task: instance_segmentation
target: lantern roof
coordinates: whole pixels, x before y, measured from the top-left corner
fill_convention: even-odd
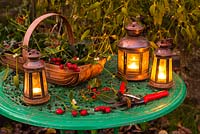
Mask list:
[[[128,24],[125,28],[127,32],[127,36],[123,38],[119,41],[118,46],[119,48],[128,49],[132,49],[147,48],[149,47],[149,43],[147,39],[141,36],[140,35],[144,29],[144,27],[140,25],[136,22],[131,22],[133,23]]]
[[[171,39],[165,39],[160,41],[159,41],[155,44],[157,44],[159,48],[155,51],[155,54],[160,57],[171,57],[173,54],[169,47],[171,46]]]
[[[147,39],[143,37],[131,37],[127,36],[129,37],[125,37],[121,39],[118,45],[118,47],[128,49],[136,49],[143,48],[147,48],[149,47],[149,43]]]
[[[41,55],[40,52],[35,49],[32,50],[31,49],[29,53],[28,51],[28,57],[27,55],[28,59],[27,62],[23,64],[23,68],[26,69],[32,70],[43,69],[44,67],[44,62],[41,61],[40,58]]]

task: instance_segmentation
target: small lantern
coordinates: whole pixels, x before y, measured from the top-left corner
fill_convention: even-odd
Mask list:
[[[151,72],[149,85],[156,88],[161,88],[161,89],[165,88],[166,89],[170,88],[174,85],[172,77],[172,53],[169,47],[171,44],[169,40],[165,39],[166,40],[159,41],[157,44],[159,48],[156,50],[154,55],[152,68]]]
[[[50,98],[49,94],[48,93],[48,89],[46,77],[44,66],[44,64],[40,59],[40,54],[37,50],[33,49],[28,54],[28,60],[23,66],[25,74],[24,79],[24,92],[23,101],[28,104],[36,105],[37,104],[41,104],[47,102]]]
[[[139,35],[142,33],[142,32],[144,28],[136,22],[132,22],[132,23],[126,26],[125,28],[127,32],[127,36],[121,39],[118,45],[118,73],[119,75],[124,77],[128,80],[132,80],[135,81],[147,79],[149,76],[148,70],[149,66],[149,43],[147,39]]]

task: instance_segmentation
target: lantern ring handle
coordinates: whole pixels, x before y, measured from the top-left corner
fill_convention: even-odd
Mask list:
[[[30,38],[32,34],[35,29],[39,24],[40,23],[47,18],[51,17],[52,16],[57,16],[62,18],[65,24],[67,31],[69,41],[70,45],[73,45],[75,41],[74,38],[71,26],[67,20],[68,19],[64,16],[60,14],[56,13],[49,13],[45,14],[35,19],[28,28],[26,32],[23,40],[23,44],[22,45],[26,47],[24,48],[28,48]],[[23,47],[22,54],[24,60],[25,62],[28,58],[27,57],[28,49],[24,49]]]

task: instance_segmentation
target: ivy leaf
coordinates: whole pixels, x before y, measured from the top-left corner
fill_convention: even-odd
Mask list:
[[[68,96],[70,100],[71,103],[74,98],[73,92],[71,90]]]
[[[4,73],[3,80],[4,82],[7,78],[9,73],[9,66],[8,63]]]
[[[78,106],[73,103],[71,103],[72,107],[72,109],[76,110],[79,109],[79,106]]]
[[[89,6],[86,10],[86,11],[94,9],[100,6],[102,4],[99,2],[95,2],[95,3]]]
[[[86,38],[84,37],[87,37],[90,32],[89,28],[88,30],[87,30],[83,33],[81,37],[81,41],[82,41]]]
[[[156,4],[154,3],[155,4],[151,5],[149,9],[151,16],[154,16],[155,12]]]
[[[121,11],[124,15],[128,15],[128,13],[127,8],[123,7],[122,7]]]

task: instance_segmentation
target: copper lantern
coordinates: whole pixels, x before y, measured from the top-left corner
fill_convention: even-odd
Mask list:
[[[172,44],[166,38],[165,40],[159,41],[157,44],[159,48],[155,51],[153,59],[153,63],[151,71],[150,80],[149,85],[156,88],[166,89],[170,88],[174,85],[172,75],[172,53],[169,47]]]
[[[26,63],[23,66],[25,74],[24,79],[24,84],[23,101],[27,104],[35,105],[37,104],[41,104],[47,102],[50,98],[49,94],[48,93],[48,89],[46,77],[45,71],[44,64],[40,59],[40,53],[36,50],[34,49],[29,52],[28,53],[28,59]]]
[[[124,77],[128,80],[132,80],[135,81],[147,79],[149,76],[148,70],[149,66],[149,43],[147,39],[141,36],[142,30],[143,32],[144,27],[140,25],[136,22],[132,22],[132,23],[126,26],[125,28],[127,32],[127,36],[121,39],[118,45],[118,73],[119,75]]]

